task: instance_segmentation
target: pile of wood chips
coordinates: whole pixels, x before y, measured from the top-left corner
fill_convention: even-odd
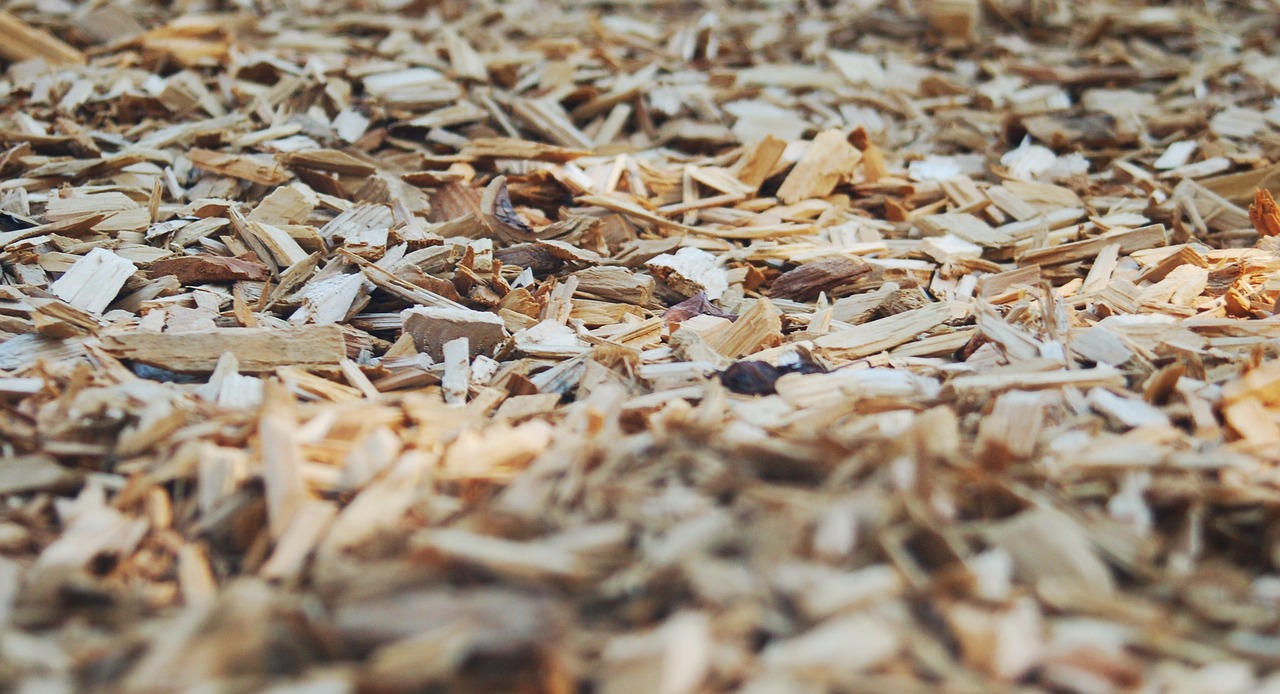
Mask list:
[[[0,142],[0,689],[23,692],[520,692],[624,694],[892,692],[1280,693],[1280,326],[1280,215],[1268,189],[1280,190],[1280,16],[1273,1],[935,0],[735,3],[406,0],[166,3],[13,1],[0,14]]]

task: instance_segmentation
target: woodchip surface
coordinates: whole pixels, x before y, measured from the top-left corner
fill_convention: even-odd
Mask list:
[[[423,0],[178,2],[18,0],[0,16],[0,606],[0,689],[21,692],[514,692],[568,694],[1027,692],[1172,694],[1280,692],[1280,320],[1280,214],[1269,191],[1280,192],[1280,7],[1275,2],[986,0],[708,2]]]

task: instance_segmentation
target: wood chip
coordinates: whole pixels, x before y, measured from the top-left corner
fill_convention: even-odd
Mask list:
[[[808,301],[816,298],[820,293],[829,292],[841,284],[852,281],[872,271],[872,265],[858,258],[835,258],[806,264],[785,273],[776,279],[771,288],[773,296],[800,301]]]
[[[1273,236],[1280,235],[1280,211],[1271,193],[1264,189],[1259,188],[1255,192],[1254,202],[1249,208],[1249,217],[1254,229],[1264,236]]]
[[[467,338],[471,355],[482,354],[492,354],[493,350],[506,339],[504,324],[500,317],[492,313],[464,309],[419,307],[405,310],[401,315],[405,334],[412,336],[418,350],[427,353],[433,360],[440,361],[444,359],[445,345],[456,339]]]
[[[148,269],[148,274],[153,277],[175,276],[181,284],[186,285],[213,282],[230,282],[242,280],[260,281],[268,279],[269,275],[266,267],[256,262],[234,258],[205,255],[192,256],[166,259],[152,263]]]
[[[0,48],[0,54],[11,61],[19,61],[36,58],[43,59],[54,65],[71,64],[85,64],[85,57],[83,53],[48,32],[33,27],[8,11],[0,11],[0,32],[9,39]]]
[[[66,273],[51,285],[49,289],[53,294],[79,309],[94,313],[101,313],[114,300],[125,283],[135,272],[137,268],[133,263],[115,253],[99,248],[94,248],[82,258],[77,260]]]
[[[851,177],[855,166],[861,161],[861,154],[847,140],[843,133],[837,130],[829,130],[821,133],[810,143],[804,156],[784,181],[778,192],[779,199],[786,204],[792,204],[808,198],[825,196],[831,193],[841,178]]]
[[[259,328],[222,328],[197,332],[159,333],[136,331],[102,335],[103,349],[117,358],[131,360],[180,372],[212,372],[221,355],[229,352],[237,358],[241,369],[252,372],[270,371],[282,365],[325,365],[336,364],[346,357],[346,341],[340,327],[328,325],[279,329]]]

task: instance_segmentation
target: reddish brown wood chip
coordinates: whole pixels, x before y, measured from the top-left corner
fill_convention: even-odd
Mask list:
[[[674,326],[695,316],[707,315],[736,321],[737,315],[728,313],[717,307],[708,300],[705,293],[700,292],[691,297],[671,306],[663,314],[663,320],[670,325]]]
[[[268,279],[270,275],[266,267],[260,263],[245,259],[206,255],[195,255],[161,260],[152,264],[147,272],[151,277],[175,276],[182,285],[200,284],[210,282],[261,281]]]
[[[872,271],[872,265],[858,258],[841,257],[822,260],[802,265],[783,274],[774,281],[771,287],[771,296],[800,301],[810,301],[823,292],[829,292],[837,286],[850,282]]]
[[[1249,218],[1255,230],[1263,236],[1275,236],[1280,235],[1280,211],[1272,194],[1266,189],[1260,188],[1255,190],[1254,201],[1249,207]]]

